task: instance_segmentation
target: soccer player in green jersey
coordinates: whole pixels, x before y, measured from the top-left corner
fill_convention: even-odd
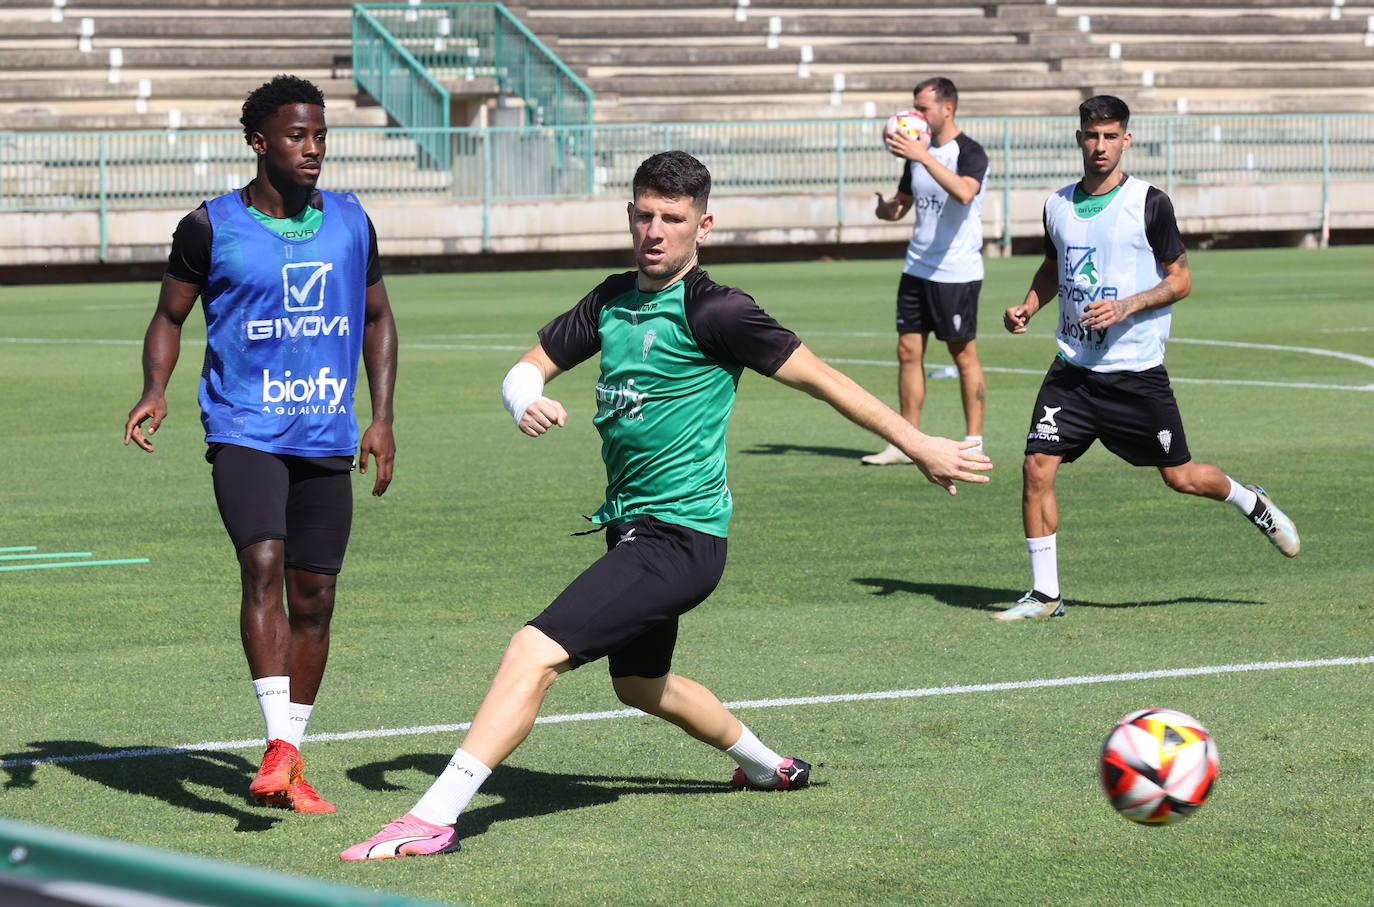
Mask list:
[[[545,609],[512,637],[485,698],[453,759],[410,812],[340,855],[346,861],[453,852],[461,847],[454,825],[491,770],[508,757],[530,732],[545,695],[560,674],[606,656],[614,690],[622,702],[673,723],[737,761],[733,784],[752,789],[794,789],[809,784],[810,765],[797,758],[784,758],[759,740],[704,686],[669,671],[680,617],[711,594],[723,574],[731,497],[726,481],[724,439],[737,385],[745,366],[825,401],[846,417],[902,449],[932,481],[955,494],[955,481],[986,482],[991,462],[969,442],[926,436],[846,376],[823,362],[741,291],[714,283],[698,264],[698,248],[714,225],[707,207],[711,176],[699,160],[677,150],[649,157],[635,173],[628,213],[637,269],[609,277],[572,308],[539,331],[539,342],[512,367],[502,384],[503,399],[521,432],[535,438],[567,422],[565,407],[543,394],[547,381],[599,353],[596,417],[608,479],[605,501],[593,519],[607,529],[607,551]]]

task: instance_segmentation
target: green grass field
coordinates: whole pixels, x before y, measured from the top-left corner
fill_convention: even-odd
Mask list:
[[[606,717],[540,725],[460,819],[461,855],[345,866],[336,854],[409,808],[460,740],[452,726],[470,720],[509,636],[601,552],[600,536],[576,537],[602,486],[589,362],[549,387],[571,412],[569,428],[535,442],[518,433],[499,404],[499,380],[537,328],[597,282],[599,271],[389,277],[401,340],[396,481],[381,500],[357,477],[353,539],[340,586],[329,671],[304,750],[312,783],[340,808],[335,816],[293,816],[246,800],[263,730],[238,639],[238,572],[213,502],[195,399],[204,325],[189,327],[155,455],[121,446],[123,420],[140,392],[139,343],[157,293],[153,284],[0,288],[0,378],[11,441],[0,497],[0,546],[150,560],[147,564],[0,572],[0,816],[411,896],[465,904],[1343,904],[1374,900],[1374,524],[1371,520],[1374,335],[1368,248],[1193,253],[1194,296],[1176,307],[1169,363],[1194,456],[1267,488],[1303,531],[1302,555],[1288,562],[1229,506],[1169,493],[1153,470],[1130,468],[1098,447],[1060,474],[1060,567],[1067,618],[1011,626],[986,619],[1029,587],[1019,510],[1021,446],[1040,377],[1054,354],[1049,311],[1021,338],[1001,331],[1000,310],[1021,299],[1036,259],[989,260],[979,345],[989,378],[987,449],[996,464],[991,483],[946,496],[910,468],[862,469],[855,460],[881,445],[819,403],[751,373],[743,380],[728,443],[735,509],[727,574],[714,596],[685,620],[674,669],[705,683],[727,702],[766,701],[738,712],[768,743],[815,763],[813,788],[789,795],[731,792],[729,760],[649,717]],[[813,348],[889,401],[896,397],[891,305],[899,264],[887,261],[711,267],[714,278],[744,287]],[[1121,714],[1155,704],[1193,713],[1215,734],[1223,768],[1211,801],[1181,827],[1148,829],[1118,818],[1101,793],[1095,766],[1100,743]],[[546,717],[619,710],[602,666],[594,664],[561,679],[544,705]],[[963,432],[955,380],[931,381],[923,429],[948,436]],[[1188,669],[1345,659],[1362,662],[1198,673]],[[917,690],[932,694],[811,702],[806,698]],[[90,756],[218,742],[203,749],[99,759]],[[1132,679],[1105,676],[1159,670],[1177,674]]]

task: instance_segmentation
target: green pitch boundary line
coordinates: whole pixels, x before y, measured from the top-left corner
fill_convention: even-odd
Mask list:
[[[1310,660],[1278,661],[1144,671],[913,689],[724,702],[728,709],[774,708],[836,703],[918,698],[975,693],[1041,689],[1186,677],[1283,670],[1368,665],[1374,664],[1374,655]],[[103,752],[0,761],[0,769],[40,765],[181,754],[195,752],[263,748],[262,737],[249,740],[217,741],[174,747],[135,748]],[[468,730],[470,722],[460,723],[307,735],[305,741],[322,742],[452,733]],[[536,724],[596,721],[645,715],[638,709],[620,709],[609,711],[543,716],[536,719]]]
[[[9,572],[42,569],[57,569],[83,567],[140,564],[150,563],[149,558],[130,558],[91,560],[61,560],[71,558],[90,559],[94,553],[87,551],[50,552],[38,552],[37,546],[20,546],[0,547],[0,562],[16,562],[0,564],[0,572]]]
[[[111,559],[64,562],[50,562],[27,564],[17,564],[0,566],[0,572],[9,572],[25,570],[73,568],[84,567],[141,564],[145,564],[150,562],[149,558],[127,558],[123,559]]]
[[[92,552],[57,552],[14,554],[0,554],[0,561],[14,561],[40,559],[79,558],[87,558],[92,556]]]

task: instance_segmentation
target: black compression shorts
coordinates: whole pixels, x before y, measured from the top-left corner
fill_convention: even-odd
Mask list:
[[[350,533],[352,516],[351,457],[309,458],[270,453],[236,445],[211,443],[205,457],[211,463],[215,494],[222,520],[237,553],[264,540],[281,539],[285,540],[285,567],[331,576],[340,573]]]
[[[668,674],[677,637],[678,618],[706,599],[720,582],[726,558],[726,540],[645,515],[606,529],[607,553],[585,570],[539,615],[528,623],[564,647],[574,668],[606,656],[611,676],[656,678]]]

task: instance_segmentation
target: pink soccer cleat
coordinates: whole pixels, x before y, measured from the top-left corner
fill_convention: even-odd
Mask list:
[[[378,860],[405,856],[454,853],[462,848],[453,826],[433,825],[408,813],[389,824],[377,834],[365,841],[350,847],[340,854],[340,859],[346,861]]]
[[[767,786],[757,784],[751,780],[741,767],[737,766],[734,772],[731,783],[737,787],[761,790],[791,790],[810,785],[809,775],[812,765],[799,759],[787,757],[776,770],[778,783]]]

